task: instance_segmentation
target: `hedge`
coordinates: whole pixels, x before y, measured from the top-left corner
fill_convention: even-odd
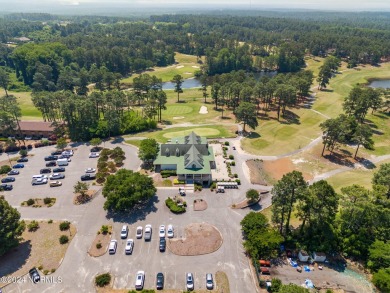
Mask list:
[[[176,202],[169,197],[168,197],[165,202],[167,207],[171,210],[170,211],[176,214],[178,214],[186,212],[186,209],[183,204],[183,206],[178,206]]]
[[[161,174],[162,178],[166,178],[172,176],[177,176],[176,170],[163,170],[159,173]]]

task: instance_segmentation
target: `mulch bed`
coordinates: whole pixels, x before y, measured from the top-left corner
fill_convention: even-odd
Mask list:
[[[97,234],[91,246],[88,251],[88,254],[93,257],[99,257],[104,255],[107,251],[109,244],[111,240],[111,232],[112,228],[113,227],[109,226],[109,232],[105,234],[101,233]],[[102,247],[99,249],[95,246],[99,243],[101,243]]]
[[[202,199],[198,199],[194,200],[194,205],[193,207],[194,211],[202,211],[206,210],[208,206],[206,201]]]
[[[168,241],[168,247],[171,252],[177,255],[188,256],[202,255],[211,253],[219,249],[223,243],[223,239],[221,234],[219,230],[215,227],[209,224],[205,223],[195,223],[188,225],[185,229],[185,238],[179,239],[175,238]]]
[[[77,199],[80,194],[78,193],[74,195],[73,203],[76,205],[78,205],[86,203],[93,199],[93,198],[97,192],[96,190],[87,190],[88,199],[85,201],[81,202],[77,201],[79,200]]]
[[[35,201],[33,205],[29,206],[28,204],[27,206],[27,201],[22,202],[21,205],[21,206],[28,207],[38,208],[43,207],[50,207],[54,205],[56,201],[56,198],[51,198],[51,200],[52,200],[50,204],[45,204],[43,199],[39,198],[35,198],[34,201]]]

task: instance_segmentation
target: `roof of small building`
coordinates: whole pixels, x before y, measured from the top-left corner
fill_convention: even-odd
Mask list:
[[[309,254],[304,250],[300,250],[300,254],[303,256],[309,256]]]
[[[324,256],[325,258],[326,254],[322,252],[315,252],[313,253],[317,256]]]
[[[54,130],[54,127],[52,126],[52,122],[36,121],[19,121],[19,125],[21,130],[24,131],[39,131],[50,132]]]

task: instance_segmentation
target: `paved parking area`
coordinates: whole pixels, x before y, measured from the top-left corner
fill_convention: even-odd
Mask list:
[[[73,205],[73,186],[87,167],[96,167],[97,159],[88,159],[89,146],[79,145],[66,172],[63,187],[51,188],[47,185],[31,187],[31,176],[38,173],[45,165],[44,156],[49,154],[54,147],[34,150],[35,155],[26,165],[17,179],[14,190],[5,194],[12,205],[17,206],[24,219],[36,219],[71,220],[79,230],[69,247],[62,264],[52,276],[53,278],[62,277],[62,283],[47,282],[35,285],[30,283],[13,284],[4,288],[2,292],[94,292],[93,281],[97,274],[109,272],[114,276],[114,288],[134,289],[136,272],[142,269],[146,273],[145,288],[155,288],[155,279],[157,272],[163,272],[165,276],[165,288],[185,289],[185,272],[191,272],[194,276],[195,290],[205,289],[205,273],[215,273],[220,270],[227,273],[230,284],[231,292],[256,292],[253,281],[243,249],[240,221],[248,211],[230,209],[229,206],[241,200],[245,195],[245,189],[232,189],[223,194],[216,194],[206,189],[199,193],[187,193],[186,199],[188,207],[187,212],[181,215],[172,214],[165,205],[165,198],[177,194],[178,188],[159,189],[156,196],[149,205],[142,209],[124,214],[109,214],[102,208],[105,200],[100,193],[88,204],[77,206]],[[217,227],[223,236],[223,243],[220,249],[213,253],[200,256],[178,256],[171,253],[168,248],[163,254],[159,250],[158,227],[162,224],[173,224],[175,231],[175,237],[184,237],[184,229],[189,223],[207,222]],[[113,239],[119,240],[116,255],[107,254],[98,258],[91,257],[86,253],[101,225],[109,223],[114,227]],[[37,209],[19,206],[22,201],[32,197],[44,197],[47,196],[57,197],[57,202],[53,207]],[[125,167],[136,171],[139,167],[140,163],[137,157],[137,151],[134,147],[120,144],[114,144],[109,147],[121,146],[126,152]],[[120,231],[123,224],[129,225],[129,237],[135,240],[134,252],[130,255],[124,255],[125,240],[120,239]],[[146,242],[135,237],[136,226],[144,226],[150,223],[153,228],[152,241]],[[208,210],[193,212],[193,200],[200,198],[208,202]]]

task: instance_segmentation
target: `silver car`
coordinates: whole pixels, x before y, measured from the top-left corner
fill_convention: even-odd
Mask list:
[[[206,288],[210,290],[212,290],[214,286],[213,279],[213,277],[211,273],[207,273],[206,276]]]

